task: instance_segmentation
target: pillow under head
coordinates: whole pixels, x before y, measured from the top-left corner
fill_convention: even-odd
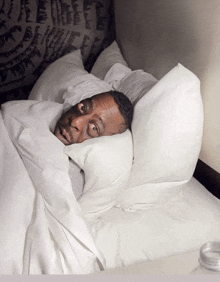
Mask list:
[[[127,182],[129,178],[132,164],[133,152],[131,132],[127,129],[124,133],[112,135],[113,136],[104,136],[87,140],[81,143],[69,145],[65,147],[64,152],[84,170],[85,176],[85,182],[83,194],[79,199],[79,202],[86,218],[93,219],[109,209],[115,204],[118,196],[123,189],[127,186]]]

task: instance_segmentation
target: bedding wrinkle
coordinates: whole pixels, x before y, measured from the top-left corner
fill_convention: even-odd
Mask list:
[[[29,274],[88,274],[92,272],[100,270],[100,266],[105,264],[104,258],[100,251],[96,248],[92,235],[83,216],[80,206],[75,197],[72,190],[72,185],[69,176],[69,165],[68,156],[64,154],[63,150],[64,146],[48,129],[49,128],[48,119],[43,119],[52,113],[51,107],[45,107],[45,103],[36,102],[36,109],[34,106],[35,101],[22,101],[14,103],[12,101],[3,107],[4,122],[14,145],[18,151],[15,156],[18,157],[18,152],[22,159],[23,169],[29,180],[29,186],[33,190],[32,197],[36,195],[36,201],[31,203],[31,199],[27,193],[26,198],[22,199],[21,207],[27,204],[28,208],[24,212],[31,210],[29,222],[22,226],[24,231],[23,235],[17,238],[17,244],[22,252],[18,253],[15,258],[14,263],[20,267],[18,273]],[[54,104],[54,118],[57,114],[57,106]],[[18,222],[22,221],[24,217],[22,215]],[[8,244],[12,242],[9,235]],[[14,117],[20,121],[15,123]],[[19,197],[19,192],[13,196]],[[43,108],[39,112],[41,103]],[[14,230],[13,236],[17,236]],[[12,189],[16,188],[15,184]],[[40,118],[45,121],[43,123]]]
[[[58,261],[57,251],[52,240],[50,240],[50,231],[47,226],[47,220],[44,214],[44,206],[42,197],[38,192],[36,195],[35,209],[36,211],[33,219],[28,229],[27,235],[27,239],[25,249],[25,253],[24,262],[29,260],[27,258],[29,257],[30,259],[28,264],[24,264],[23,274],[39,274],[37,273],[46,274],[58,274],[62,272],[59,260]]]
[[[0,113],[0,139],[1,143],[0,146],[1,150],[0,159],[1,167],[0,188],[0,241],[1,251],[0,255],[1,259],[0,270],[0,274],[17,274],[22,272],[22,263],[24,250],[26,229],[30,222],[33,211],[33,205],[35,190],[32,185],[31,179],[29,177],[22,161],[16,149],[9,138],[9,136],[2,118],[2,110]]]

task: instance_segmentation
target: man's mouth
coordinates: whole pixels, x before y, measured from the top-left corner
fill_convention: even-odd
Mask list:
[[[60,126],[57,126],[59,127],[55,130],[55,134],[58,139],[65,145],[69,145],[72,144],[71,139],[70,141],[70,137],[68,133],[65,129]]]

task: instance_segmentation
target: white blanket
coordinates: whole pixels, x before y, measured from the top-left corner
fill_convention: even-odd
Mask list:
[[[202,185],[193,179],[189,182],[179,187],[170,187],[167,192],[162,190],[158,191],[155,186],[145,185],[146,193],[149,193],[149,205],[142,206],[133,212],[114,207],[88,224],[84,220],[79,204],[74,196],[68,172],[69,168],[68,156],[63,153],[64,146],[52,133],[55,123],[62,111],[62,105],[53,102],[15,101],[4,104],[0,113],[0,158],[1,172],[0,179],[0,274],[84,274],[96,272],[106,268],[110,268],[142,262],[191,251],[197,249],[203,244],[209,241],[219,241],[220,227],[220,200],[211,195]]]
[[[61,105],[50,102],[42,103],[31,101],[14,101],[3,105],[0,117],[0,159],[1,165],[0,190],[0,274],[86,274],[103,269],[105,264],[102,254],[97,250],[90,231],[84,219],[79,205],[73,193],[68,173],[69,165],[68,158],[63,152],[63,144],[48,130],[48,126],[52,128],[62,109]]]

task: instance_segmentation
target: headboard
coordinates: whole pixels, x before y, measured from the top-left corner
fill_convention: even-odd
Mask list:
[[[149,73],[153,74],[158,80],[162,77],[179,62],[192,71],[200,78],[205,117],[204,126],[203,142],[199,161],[195,173],[198,180],[204,184],[214,194],[220,198],[220,115],[219,111],[220,99],[220,84],[219,80],[220,72],[220,19],[219,15],[220,9],[220,2],[217,0],[211,0],[207,2],[206,0],[166,0],[168,1],[160,0],[155,1],[147,0],[122,0],[114,2],[115,8],[116,35],[117,41],[126,60],[132,69],[143,69]]]

